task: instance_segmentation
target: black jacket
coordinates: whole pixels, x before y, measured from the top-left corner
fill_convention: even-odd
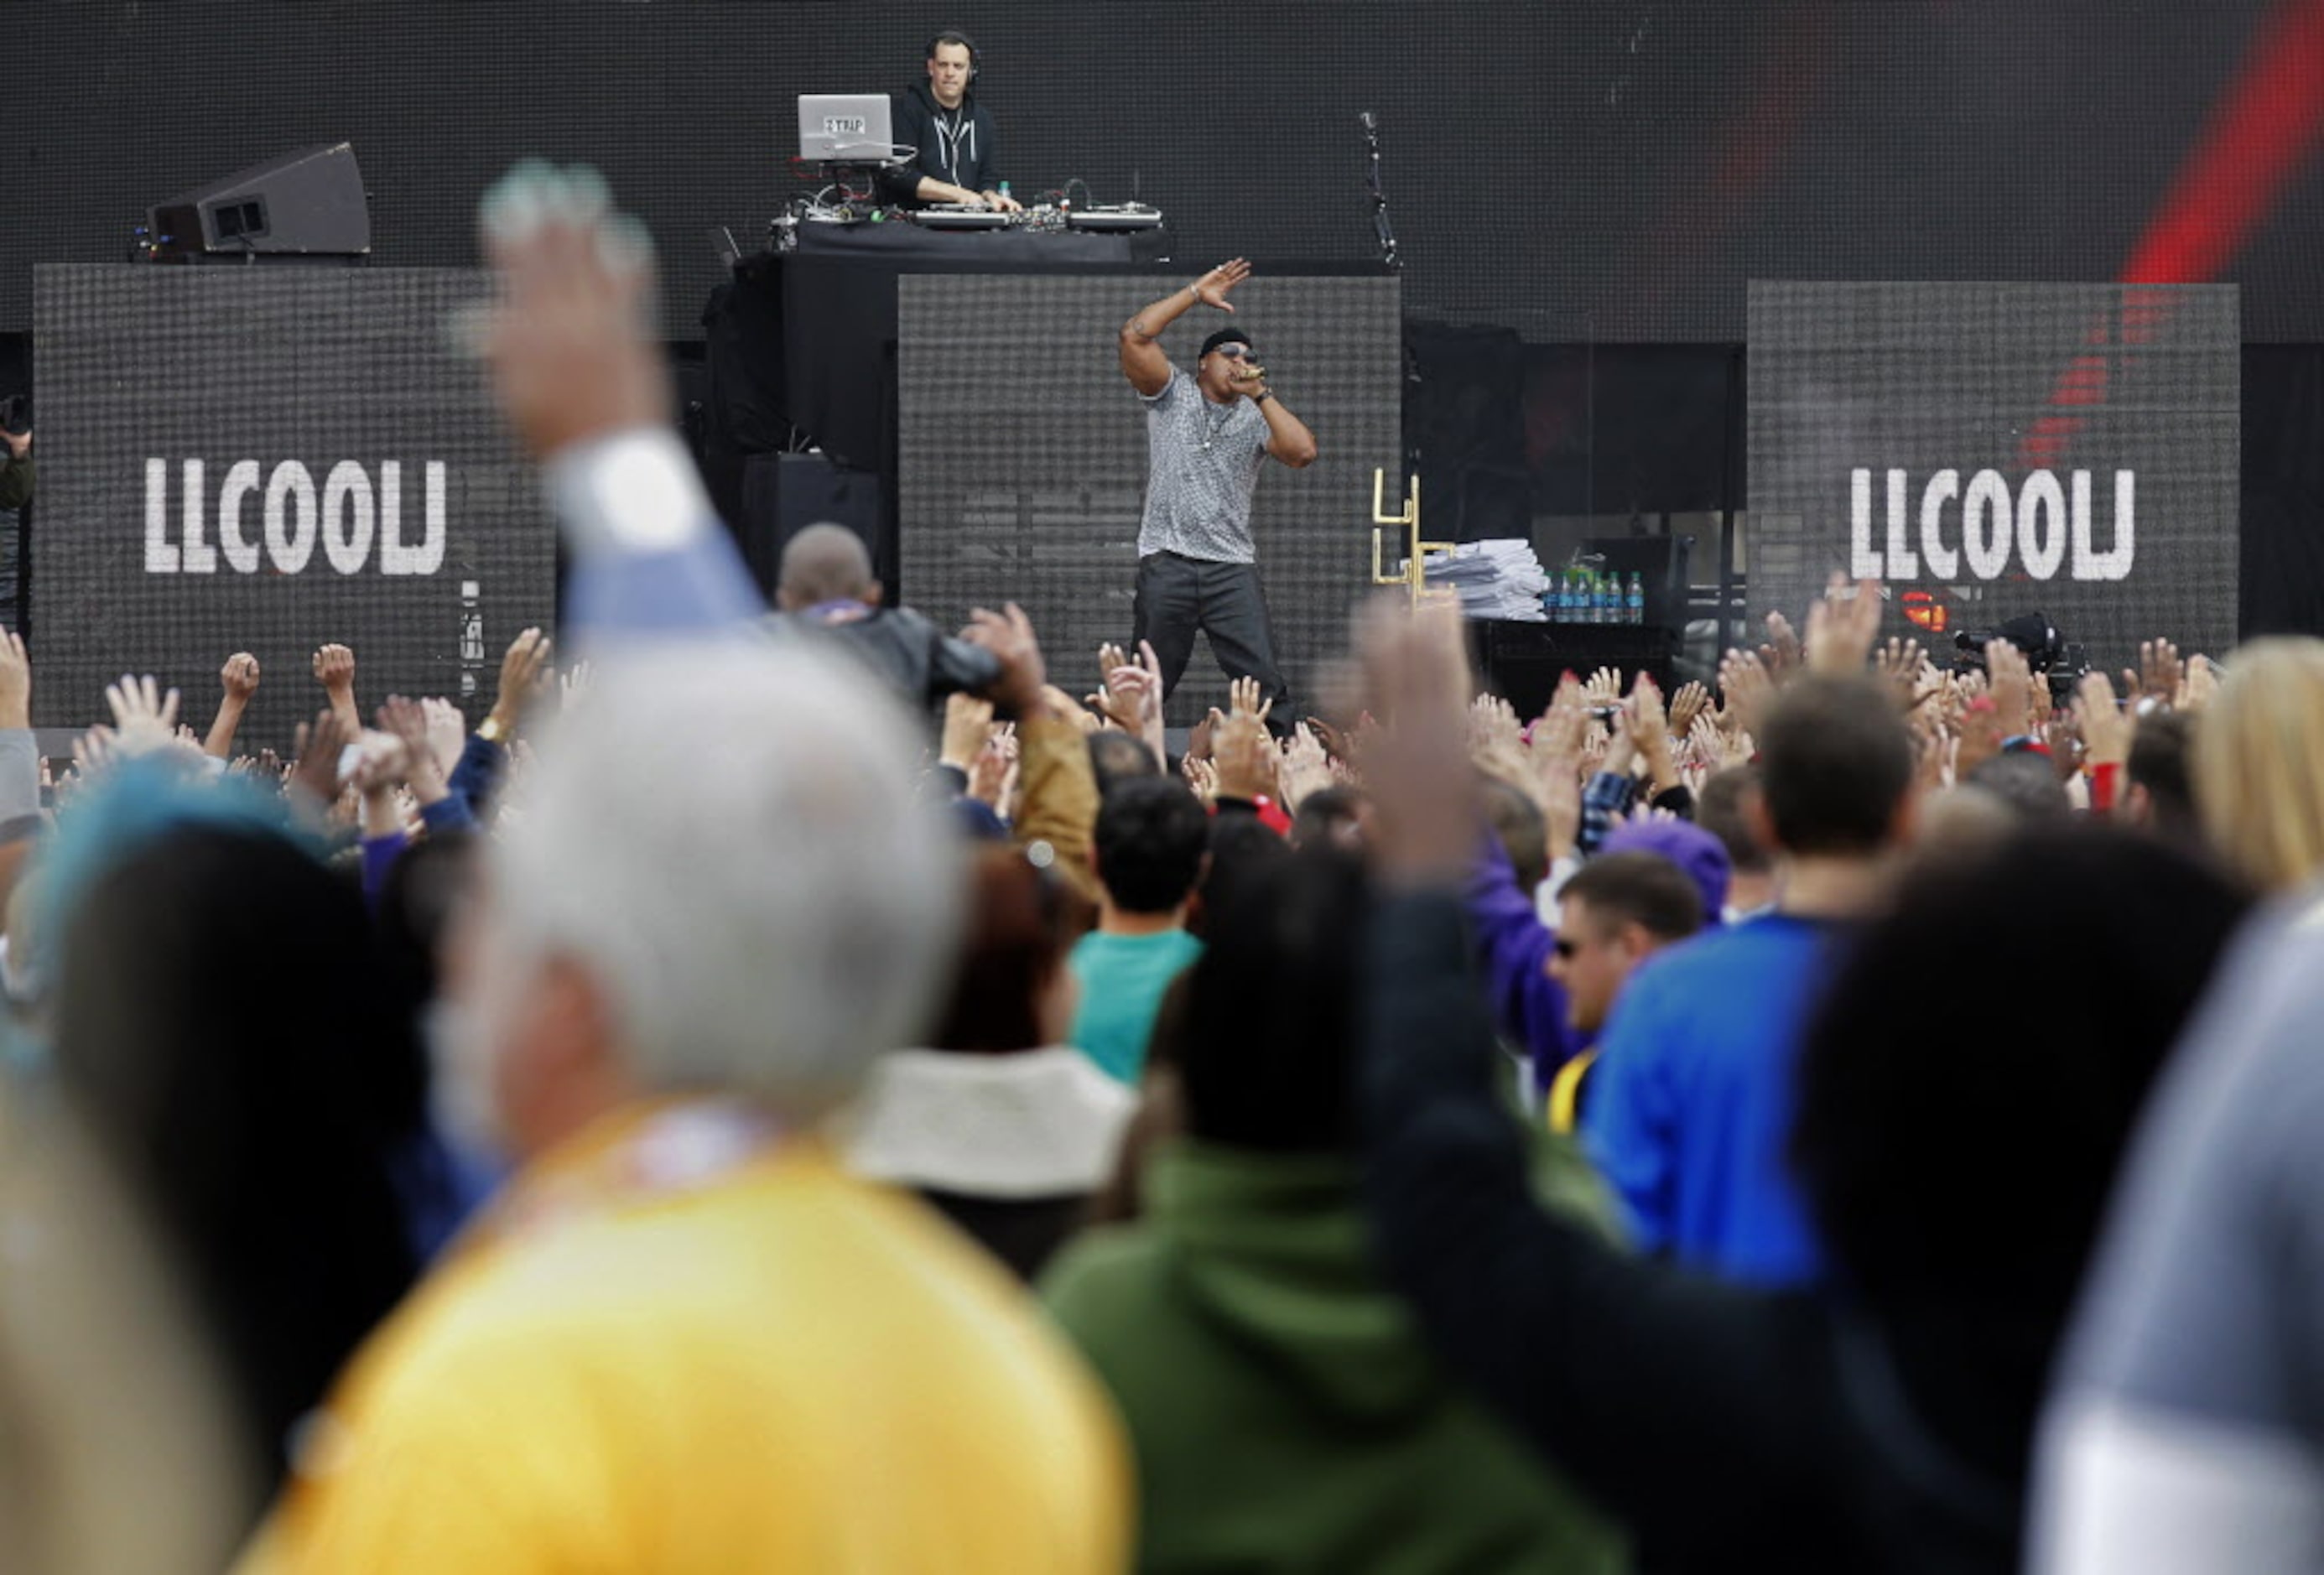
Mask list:
[[[999,677],[1000,663],[989,651],[946,634],[924,616],[908,608],[875,607],[861,615],[821,619],[809,612],[775,614],[771,622],[779,634],[794,632],[832,645],[851,654],[917,711],[928,711],[956,691],[980,692]]]
[[[0,509],[20,509],[32,500],[35,478],[34,461],[28,456],[22,459],[15,459],[5,450],[0,450]]]
[[[1473,980],[1458,897],[1428,893],[1390,900],[1373,919],[1361,1105],[1370,1156],[1363,1187],[1380,1265],[1410,1302],[1435,1351],[1483,1401],[1634,1529],[1647,1571],[1784,1570],[1788,1575],[2016,1575],[2026,1451],[2056,1328],[2009,1308],[1924,1305],[1868,1309],[1831,1294],[1757,1291],[1622,1255],[1532,1203],[1521,1132],[1492,1091],[1492,1024]]]
[[[922,206],[915,192],[922,177],[929,177],[980,193],[996,189],[1001,180],[995,155],[997,139],[993,117],[971,90],[955,111],[939,107],[928,87],[922,82],[895,97],[890,132],[896,143],[918,150],[912,161],[883,172],[880,178],[881,191],[890,201],[905,206]]]

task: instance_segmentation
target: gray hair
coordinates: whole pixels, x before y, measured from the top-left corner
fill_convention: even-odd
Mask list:
[[[593,692],[543,735],[526,812],[496,845],[493,867],[495,920],[513,953],[566,956],[588,970],[608,994],[631,1056],[630,1074],[646,1091],[723,1091],[753,1095],[787,1115],[810,1119],[851,1096],[878,1055],[912,1042],[946,976],[959,914],[959,864],[949,826],[914,791],[919,748],[897,705],[853,667],[799,648],[710,640],[606,659]],[[685,740],[682,759],[662,744]]]

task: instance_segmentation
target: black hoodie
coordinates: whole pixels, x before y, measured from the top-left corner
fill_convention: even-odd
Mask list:
[[[881,173],[880,186],[888,200],[904,206],[922,206],[916,194],[919,180],[926,176],[979,193],[997,189],[1000,180],[995,155],[997,141],[993,118],[970,91],[956,110],[946,110],[938,106],[927,84],[920,82],[897,96],[892,111],[892,135],[896,143],[918,150],[913,160]]]

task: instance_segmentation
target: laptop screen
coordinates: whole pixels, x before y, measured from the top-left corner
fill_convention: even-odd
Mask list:
[[[810,161],[886,163],[895,160],[889,97],[883,93],[864,95],[801,95],[798,101],[801,159]]]

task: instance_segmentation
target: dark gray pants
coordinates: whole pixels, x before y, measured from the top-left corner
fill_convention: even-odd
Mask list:
[[[1150,640],[1156,649],[1167,694],[1176,688],[1190,659],[1197,630],[1206,634],[1224,672],[1231,677],[1255,677],[1276,705],[1269,723],[1278,732],[1287,731],[1294,722],[1288,687],[1276,658],[1268,613],[1258,570],[1254,565],[1206,561],[1163,551],[1140,558],[1134,604],[1135,640]]]

